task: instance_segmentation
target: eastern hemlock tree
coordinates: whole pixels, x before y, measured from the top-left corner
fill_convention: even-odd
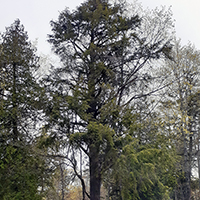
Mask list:
[[[42,198],[38,191],[39,186],[41,186],[43,181],[44,167],[45,162],[41,160],[40,156],[37,155],[33,152],[36,147],[33,140],[36,133],[36,126],[41,112],[40,101],[42,91],[39,85],[34,78],[34,74],[38,68],[38,59],[32,46],[28,40],[28,36],[19,20],[16,20],[1,36],[0,68],[1,73],[0,76],[0,139],[0,155],[1,159],[0,164],[0,195],[2,199],[40,199]]]
[[[122,145],[120,140],[127,136],[127,128],[123,125],[122,120],[123,116],[135,100],[152,92],[149,87],[145,90],[140,90],[141,86],[146,81],[151,78],[149,71],[151,61],[168,57],[171,49],[170,38],[168,31],[172,30],[171,16],[169,12],[162,10],[151,15],[142,13],[141,16],[134,10],[129,10],[125,3],[112,3],[106,0],[88,0],[72,12],[66,9],[60,15],[57,21],[51,21],[52,33],[49,37],[49,41],[53,46],[54,51],[61,59],[63,66],[53,70],[46,83],[47,91],[50,96],[49,104],[46,108],[46,113],[49,114],[49,120],[48,127],[54,139],[60,141],[59,146],[64,148],[68,145],[73,148],[81,149],[88,157],[89,161],[90,185],[90,200],[99,200],[103,174],[112,166],[121,151]]]
[[[107,171],[103,177],[104,181],[104,185],[108,190],[108,199],[117,200],[123,199],[134,200],[140,199],[144,200],[163,199],[169,199],[169,196],[176,184],[176,169],[175,164],[177,160],[176,152],[168,137],[163,130],[162,121],[159,117],[159,114],[151,111],[150,106],[144,97],[142,98],[144,102],[140,104],[140,108],[130,108],[123,117],[123,124],[127,129],[126,137],[120,140],[123,144],[120,154],[111,168]]]

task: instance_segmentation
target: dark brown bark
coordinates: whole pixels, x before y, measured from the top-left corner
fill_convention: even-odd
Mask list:
[[[98,147],[96,147],[93,145],[91,145],[90,150],[90,158],[89,162],[90,166],[90,200],[100,200],[100,196],[101,180],[101,167],[99,161],[99,156]]]

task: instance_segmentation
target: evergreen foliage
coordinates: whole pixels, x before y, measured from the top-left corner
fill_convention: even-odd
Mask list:
[[[47,76],[40,83],[35,79],[39,68],[39,59],[34,48],[28,40],[28,36],[18,19],[1,35],[0,51],[0,199],[25,199],[30,200],[77,198],[96,200],[103,198],[111,200],[147,200],[192,199],[192,190],[198,191],[198,179],[193,179],[191,170],[198,167],[200,175],[199,138],[199,53],[190,45],[181,47],[179,42],[172,41],[173,24],[170,11],[163,8],[150,11],[145,11],[138,7],[137,1],[130,5],[125,1],[99,0],[87,0],[72,12],[67,9],[61,12],[57,21],[51,21],[52,33],[48,35],[53,51],[60,57],[61,65],[55,68],[53,66]],[[86,180],[89,173],[89,188]],[[81,183],[76,185],[77,178]],[[102,186],[104,190],[102,196],[101,190]],[[157,94],[155,98],[150,94]],[[69,165],[73,169],[68,171]],[[82,189],[80,194],[80,185]]]
[[[90,200],[100,200],[100,189],[103,179],[104,174],[115,164],[117,160],[123,158],[123,152],[127,163],[128,156],[125,149],[131,149],[129,154],[134,155],[133,163],[137,163],[136,160],[142,157],[143,153],[149,155],[159,154],[159,149],[151,151],[152,146],[147,151],[136,152],[131,143],[137,144],[137,140],[131,134],[131,128],[138,126],[138,123],[126,125],[124,121],[125,116],[128,115],[131,106],[136,105],[137,99],[144,97],[153,92],[151,87],[146,86],[150,83],[151,75],[148,71],[149,63],[154,60],[168,58],[170,57],[171,41],[168,31],[172,29],[171,16],[169,12],[164,10],[144,17],[139,15],[135,10],[129,11],[125,3],[117,2],[112,4],[109,0],[88,0],[72,12],[66,9],[60,15],[57,21],[51,21],[52,33],[49,37],[49,41],[53,46],[53,50],[60,58],[63,64],[60,68],[53,69],[46,80],[46,88],[47,94],[51,97],[45,112],[49,115],[47,128],[51,138],[59,142],[59,147],[64,149],[69,146],[74,149],[81,149],[88,157],[89,161],[90,183]],[[135,174],[129,177],[131,186],[123,190],[123,198],[128,199],[131,191],[139,188],[131,189],[138,180]],[[146,180],[148,183],[143,187],[141,187],[141,191],[147,191],[153,184],[158,184],[157,188],[161,188],[160,191],[165,190],[160,181],[156,177],[154,183],[147,176]],[[146,172],[150,169],[156,168],[154,162],[147,161],[146,166]],[[125,144],[121,141],[126,137],[131,138],[130,143]],[[133,167],[126,172],[133,174]],[[150,30],[152,34],[147,34]],[[144,169],[140,168],[140,172]],[[133,164],[132,167],[137,165]]]
[[[1,36],[0,71],[1,71],[0,78],[0,127],[0,155],[1,159],[0,164],[0,195],[1,199],[33,199],[37,200],[42,198],[38,190],[42,185],[45,169],[45,162],[35,152],[35,147],[34,140],[36,133],[36,126],[38,122],[41,111],[40,104],[42,89],[36,81],[34,75],[39,66],[38,61],[39,58],[36,56],[35,51],[28,40],[28,36],[19,20],[16,20]]]

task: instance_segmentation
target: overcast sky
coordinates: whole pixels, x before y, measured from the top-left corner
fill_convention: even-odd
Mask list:
[[[50,45],[46,42],[47,38],[47,34],[51,33],[49,24],[50,20],[57,20],[59,13],[67,7],[71,10],[75,9],[81,3],[85,1],[81,0],[0,0],[0,32],[5,31],[5,27],[9,26],[13,23],[15,19],[19,18],[21,22],[25,27],[25,30],[28,32],[29,38],[32,42],[38,39],[38,53],[50,54]],[[188,41],[195,44],[196,48],[200,49],[200,0],[140,0],[137,2],[141,2],[144,8],[148,7],[153,8],[158,7],[162,5],[166,5],[167,7],[172,6],[173,17],[176,21],[175,22],[175,26],[177,37],[182,39],[183,44],[187,44]]]

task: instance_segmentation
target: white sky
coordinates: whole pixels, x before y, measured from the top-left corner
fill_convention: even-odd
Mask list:
[[[32,41],[38,39],[38,53],[50,54],[50,45],[46,42],[47,38],[47,34],[51,33],[50,25],[49,24],[50,20],[57,20],[58,18],[59,12],[63,11],[68,6],[70,10],[74,9],[84,1],[82,0],[0,0],[0,32],[5,31],[5,27],[9,26],[13,23],[15,19],[19,18],[21,22],[25,27],[25,30],[28,32],[29,38]],[[172,6],[173,18],[176,20],[175,25],[176,32],[179,39],[180,37],[184,45],[189,41],[195,44],[196,48],[200,49],[200,0],[138,0],[138,2],[141,2],[144,8],[148,7],[150,8],[154,8],[161,5]]]

